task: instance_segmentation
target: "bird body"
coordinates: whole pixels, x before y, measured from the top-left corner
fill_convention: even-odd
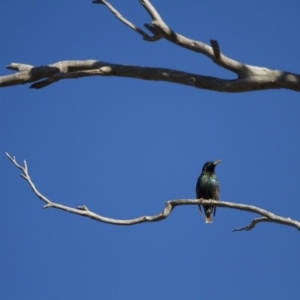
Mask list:
[[[210,199],[214,200],[218,200],[219,198],[219,186],[215,172],[215,167],[220,161],[219,159],[218,161],[212,162],[206,162],[202,168],[202,172],[199,177],[197,181],[196,188],[196,198],[198,199],[202,198],[206,200]],[[204,205],[203,206],[205,213],[205,223],[212,223],[212,215],[215,215],[216,211],[216,207],[212,206]],[[199,205],[199,208],[202,213],[201,205]]]

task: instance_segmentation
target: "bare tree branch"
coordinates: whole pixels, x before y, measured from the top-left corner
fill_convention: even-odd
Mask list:
[[[217,91],[222,92],[244,92],[257,90],[261,90],[285,88],[297,91],[300,90],[300,84],[296,83],[297,79],[278,71],[274,71],[265,69],[265,77],[252,77],[234,80],[221,79],[213,77],[205,76],[169,69],[144,67],[123,65],[114,64],[92,60],[85,61],[63,61],[45,66],[26,68],[24,64],[18,63],[13,63],[7,67],[11,69],[18,67],[21,71],[15,74],[0,77],[0,87],[4,87],[34,82],[29,88],[39,89],[63,79],[76,79],[81,77],[94,76],[116,76],[134,78],[146,80],[162,81],[169,82],[191,86],[197,88]]]
[[[250,212],[260,214],[262,217],[253,220],[248,226],[234,229],[233,231],[239,231],[244,230],[248,231],[254,228],[257,223],[262,222],[270,222],[277,223],[294,227],[300,230],[300,222],[287,218],[282,217],[260,208],[253,206],[220,201],[199,199],[179,199],[166,201],[164,210],[160,213],[153,216],[143,216],[133,219],[123,220],[108,218],[97,214],[91,211],[84,205],[73,208],[56,203],[53,202],[38,191],[29,175],[27,163],[24,160],[24,166],[18,164],[15,157],[11,157],[7,152],[6,154],[9,159],[16,167],[22,171],[21,177],[26,180],[36,196],[40,199],[45,202],[44,208],[54,208],[59,209],[82,216],[91,218],[98,221],[115,225],[132,225],[147,222],[155,222],[163,220],[168,217],[174,208],[181,205],[189,205],[208,204],[213,206],[236,209]]]
[[[233,230],[233,232],[245,230],[248,231],[254,228],[257,223],[262,222],[269,222],[269,219],[266,217],[260,217],[262,218],[257,218],[253,220],[252,221],[249,225],[241,228],[237,228]]]
[[[154,42],[163,38],[175,44],[185,48],[202,54],[210,58],[215,63],[221,67],[235,73],[237,77],[230,80],[189,73],[177,70],[162,68],[149,68],[145,67],[121,65],[94,60],[80,61],[63,61],[45,66],[34,67],[30,65],[19,63],[13,63],[7,66],[7,68],[18,72],[16,74],[4,76],[0,76],[0,87],[4,87],[35,82],[29,87],[39,89],[63,79],[72,79],[90,76],[114,76],[127,77],[147,80],[164,81],[187,85],[197,88],[223,92],[242,92],[283,88],[300,92],[300,75],[282,71],[275,70],[244,64],[225,56],[221,51],[217,40],[210,40],[211,46],[204,43],[187,38],[173,31],[169,27],[163,20],[152,4],[147,0],[139,0],[152,19],[151,24],[145,24],[145,27],[151,32],[152,36],[133,24],[119,13],[111,4],[104,0],[94,0],[93,3],[105,5],[117,18],[127,26],[142,36],[144,40]]]
[[[140,2],[144,7],[149,14],[152,19],[152,24],[145,24],[146,28],[156,35],[160,32],[163,37],[171,42],[190,50],[200,53],[205,55],[211,59],[217,64],[222,67],[227,69],[237,74],[239,79],[254,77],[264,77],[270,75],[268,71],[273,71],[276,78],[281,72],[281,75],[292,75],[297,77],[293,79],[296,79],[298,87],[294,90],[300,91],[300,75],[272,70],[264,68],[247,65],[227,57],[221,53],[220,48],[216,40],[211,40],[211,47],[201,42],[190,39],[183,36],[171,30],[167,24],[163,20],[157,11],[151,3],[147,0],[140,0]],[[105,1],[98,1],[100,2],[104,2],[111,7],[113,7]],[[94,3],[99,2],[95,0]]]
[[[156,41],[161,38],[162,38],[162,35],[156,34],[152,35],[154,36],[149,36],[148,34],[138,27],[134,25],[129,21],[122,16],[115,8],[106,1],[104,0],[94,0],[93,3],[98,4],[104,4],[115,16],[117,18],[127,26],[135,31],[141,35],[142,35],[143,39],[147,41]]]

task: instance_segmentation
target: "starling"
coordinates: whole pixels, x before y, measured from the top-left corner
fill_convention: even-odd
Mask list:
[[[217,200],[219,199],[219,185],[216,177],[215,170],[215,166],[222,160],[218,160],[214,162],[206,162],[202,168],[202,172],[199,177],[197,181],[196,188],[196,198],[198,199],[202,198],[206,200],[210,199]],[[216,207],[214,206],[203,205],[203,206],[205,213],[205,223],[212,223],[212,214],[215,215],[216,211]],[[202,213],[201,205],[199,205],[199,208]]]

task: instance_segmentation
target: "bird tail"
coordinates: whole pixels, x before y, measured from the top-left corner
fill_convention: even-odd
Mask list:
[[[212,220],[212,216],[210,215],[209,217],[205,216],[205,223],[208,223],[209,224],[213,222]]]
[[[214,222],[212,220],[212,207],[206,208],[205,206],[205,223],[210,223]]]

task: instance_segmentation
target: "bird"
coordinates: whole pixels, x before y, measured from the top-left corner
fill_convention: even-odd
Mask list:
[[[206,200],[211,199],[219,201],[219,184],[215,172],[215,168],[217,164],[221,162],[221,160],[214,161],[216,162],[208,161],[203,165],[202,172],[198,178],[196,185],[196,198],[198,199],[202,198]],[[212,215],[216,216],[215,215],[216,211],[216,206],[203,205],[204,210],[205,214],[205,223],[212,223]],[[198,206],[202,215],[201,205]]]

